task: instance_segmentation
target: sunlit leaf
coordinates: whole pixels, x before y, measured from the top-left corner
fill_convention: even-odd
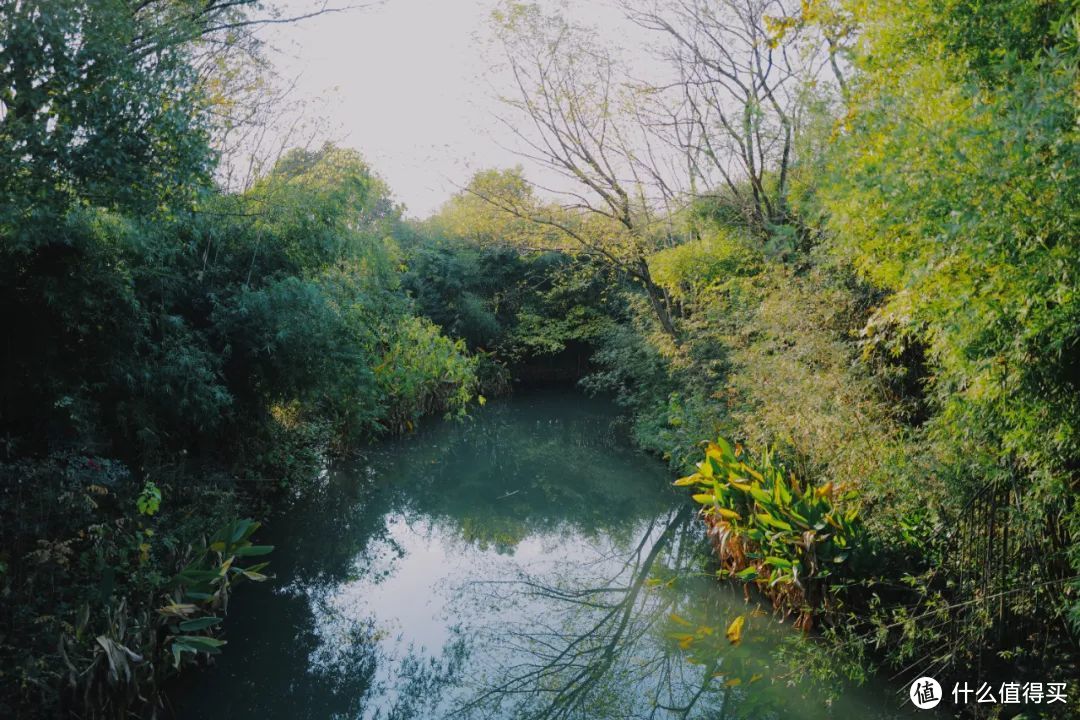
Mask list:
[[[725,633],[726,637],[731,644],[737,645],[741,642],[746,619],[745,615],[739,615],[730,623]]]

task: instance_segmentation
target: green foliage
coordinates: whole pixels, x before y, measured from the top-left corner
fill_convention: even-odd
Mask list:
[[[611,213],[568,211],[538,197],[520,169],[480,172],[428,222],[406,224],[386,185],[357,153],[333,146],[288,152],[243,194],[226,195],[210,187],[209,106],[195,68],[196,42],[209,21],[243,20],[248,4],[176,0],[134,10],[125,2],[33,1],[0,4],[0,304],[7,336],[0,424],[6,452],[0,471],[0,576],[5,634],[0,639],[0,710],[61,706],[87,717],[138,713],[170,669],[221,650],[214,633],[236,582],[262,579],[263,563],[241,564],[270,550],[249,541],[258,523],[232,518],[242,501],[227,483],[166,467],[216,467],[283,486],[316,473],[329,454],[383,432],[408,432],[429,412],[462,416],[484,383],[505,388],[509,367],[523,377],[545,363],[579,378],[593,352],[586,388],[613,392],[631,413],[634,439],[690,474],[726,574],[755,584],[808,625],[813,614],[846,602],[860,658],[874,642],[895,659],[914,657],[916,632],[973,592],[964,582],[936,585],[932,569],[949,557],[943,538],[970,498],[990,484],[1022,488],[1009,528],[1039,542],[1039,568],[1053,581],[1047,619],[1080,622],[1075,580],[1080,564],[1076,468],[1080,466],[1080,284],[1076,1],[804,2],[796,16],[768,19],[769,44],[817,29],[827,41],[829,60],[846,59],[841,99],[807,86],[790,168],[757,167],[754,195],[784,186],[783,225],[760,222],[748,233],[746,209],[706,188],[679,211],[654,223],[648,203],[608,194]],[[529,46],[559,22],[514,5],[497,21]],[[773,450],[754,457],[721,441],[698,463],[700,440],[721,435]],[[593,108],[587,91],[567,106],[608,118],[607,98]],[[570,65],[597,66],[584,46],[566,48]],[[735,196],[752,192],[746,181],[728,178]],[[1010,600],[1010,611],[1029,618],[1037,610]]]
[[[979,48],[979,64],[1000,53],[993,67],[1002,75],[994,88],[979,86],[979,79],[965,73],[966,51],[951,52],[921,35],[904,35],[915,21],[911,13],[870,18],[877,43],[889,48],[899,45],[906,50],[902,85],[884,79],[886,71],[868,62],[858,113],[851,120],[851,137],[839,145],[833,167],[845,177],[834,179],[826,191],[836,251],[892,294],[868,328],[872,340],[880,328],[897,327],[897,335],[924,343],[936,369],[932,390],[941,410],[935,421],[944,437],[952,427],[967,426],[969,441],[956,445],[960,453],[982,455],[995,445],[1050,482],[1078,454],[1073,358],[1077,326],[1076,277],[1067,269],[1076,266],[1076,198],[1080,193],[1076,168],[1075,63],[1049,52],[1023,62],[1015,55],[1044,36],[1016,37],[1030,22],[992,29],[989,23],[1018,15],[1022,3],[1009,3],[1007,13],[983,15],[975,26],[985,39],[1003,43]],[[970,17],[968,3],[951,3],[946,9],[919,5],[919,23],[949,26]]]
[[[255,221],[245,229],[254,242],[251,272],[297,274],[347,264],[372,285],[392,285],[397,265],[393,242],[388,238],[396,231],[401,209],[392,200],[389,189],[356,151],[328,144],[316,151],[294,149],[284,154],[268,175],[257,182],[241,197],[243,209],[252,214]],[[267,253],[266,257],[255,256],[256,250]]]
[[[640,445],[666,458],[678,472],[692,466],[701,437],[711,437],[732,430],[728,392],[732,345],[750,307],[759,300],[760,278],[767,266],[760,247],[731,229],[719,227],[710,230],[705,239],[693,240],[650,255],[649,267],[658,286],[678,303],[679,343],[672,342],[650,318],[640,298],[627,294],[633,319],[608,330],[593,360],[598,367],[584,382],[589,389],[613,392],[633,414],[633,435]]]
[[[929,417],[918,435],[932,466],[919,474],[944,481],[949,491],[923,497],[952,514],[986,484],[1019,482],[1025,488],[1020,531],[1043,537],[1056,536],[1062,526],[1077,530],[1076,468],[1080,458],[1080,403],[1077,382],[1080,306],[1077,285],[1080,176],[1077,172],[1077,81],[1075,3],[1008,2],[989,4],[959,0],[943,3],[918,2],[900,8],[867,6],[861,16],[865,36],[849,113],[830,159],[830,171],[821,193],[829,218],[828,249],[837,262],[848,263],[888,295],[864,330],[868,355],[901,358],[914,346],[925,351]],[[1058,579],[1077,572],[1075,549],[1070,570],[1061,551],[1048,544],[1045,564]]]
[[[913,386],[888,377],[894,365],[870,362],[858,345],[858,332],[868,316],[868,289],[832,269],[814,268],[798,274],[785,267],[774,267],[759,279],[760,296],[737,330],[726,337],[731,364],[727,398],[738,437],[752,447],[776,447],[798,475],[822,483],[858,480],[864,502],[874,508],[865,521],[877,530],[891,533],[904,513],[927,507],[927,499],[940,490],[937,482],[923,478],[917,488],[909,483],[922,461],[920,441],[909,425],[920,417],[920,368],[915,365]]]
[[[483,249],[472,244],[452,242],[430,242],[424,236],[407,250],[408,270],[403,279],[404,286],[413,298],[419,311],[449,334],[463,339],[473,348],[494,349],[502,343],[513,323],[520,300],[518,286],[529,277],[527,260],[512,250],[503,248]]]
[[[385,422],[396,431],[411,430],[421,417],[441,410],[448,416],[463,416],[475,396],[477,388],[477,358],[468,356],[464,341],[446,338],[431,321],[420,318],[410,318],[397,326],[395,336],[389,344],[382,361],[374,370],[376,384],[389,409]]]
[[[258,524],[229,517],[241,503],[225,480],[162,474],[156,482],[138,482],[124,465],[112,460],[75,453],[58,453],[42,459],[0,463],[0,556],[7,570],[0,575],[0,593],[9,600],[0,609],[0,623],[7,629],[0,641],[0,707],[20,717],[34,708],[48,716],[73,712],[86,717],[111,717],[141,711],[175,669],[171,647],[178,643],[209,650],[223,642],[212,637],[237,581],[259,580],[259,566],[238,567],[243,558],[266,554],[268,548],[250,543]],[[220,528],[206,542],[207,528]]]
[[[18,379],[3,421],[24,428],[26,443],[49,437],[42,429],[123,444],[128,452],[179,452],[211,440],[250,435],[268,420],[271,407],[298,402],[306,420],[332,419],[323,442],[354,442],[381,430],[394,402],[411,403],[409,395],[384,396],[373,371],[412,319],[407,298],[399,291],[397,249],[386,234],[397,228],[398,213],[382,183],[355,153],[328,146],[316,153],[292,152],[245,196],[208,198],[201,213],[152,222],[100,210],[72,212],[61,229],[69,239],[62,252],[52,246],[6,265],[5,301],[15,314],[13,353],[7,359],[9,374]],[[449,384],[463,379],[458,369],[447,367]]]
[[[90,515],[53,516],[44,524],[11,523],[8,596],[28,611],[2,649],[5,656],[47,608],[58,627],[108,627],[99,641],[81,629],[65,648],[71,665],[86,671],[80,706],[88,715],[121,702],[134,708],[139,697],[152,698],[161,674],[158,654],[170,653],[174,664],[219,649],[203,619],[219,616],[236,579],[259,579],[259,566],[242,566],[231,560],[257,551],[235,543],[184,557],[216,515],[199,516],[172,532],[160,468],[195,460],[195,467],[238,467],[241,475],[287,484],[315,475],[331,450],[344,449],[382,432],[409,430],[425,412],[444,411],[460,415],[476,393],[476,361],[428,322],[414,317],[400,285],[396,245],[389,235],[398,228],[398,212],[384,185],[356,154],[328,146],[316,153],[288,152],[272,173],[243,196],[205,196],[195,211],[150,217],[87,206],[66,211],[53,229],[55,236],[27,248],[4,237],[1,295],[12,341],[3,360],[7,383],[1,420],[10,452],[32,456],[92,445],[154,476],[124,490],[126,507],[115,509],[122,522],[114,526],[93,514],[99,492],[110,498],[117,492],[107,484],[76,484],[35,464],[8,466],[14,487],[32,487],[40,502],[70,496],[89,503]],[[50,651],[36,646],[28,656],[48,669],[20,667],[22,681],[50,689],[64,673],[41,659]],[[171,612],[154,614],[152,605],[174,566],[182,562],[188,577],[179,581]],[[40,593],[45,576],[28,554],[39,540],[43,563],[62,556],[70,573],[53,578],[54,592]],[[20,694],[12,703],[55,703],[57,696]],[[197,501],[189,497],[171,511],[192,513]],[[154,633],[163,622],[170,628],[163,640]],[[222,507],[236,507],[239,499],[229,494]],[[108,578],[100,591],[90,577]],[[200,478],[188,477],[198,497]]]
[[[642,298],[627,295],[628,306],[632,314],[628,321],[610,326],[600,337],[599,345],[592,358],[595,369],[581,381],[582,388],[595,393],[610,393],[631,414],[631,433],[637,445],[666,459],[673,468],[680,471],[690,466],[700,438],[719,434],[726,409],[695,376],[693,368],[681,367],[672,362],[662,337],[653,325]]]
[[[205,106],[198,90],[189,48],[177,40],[187,34],[184,23],[198,16],[182,12],[133,12],[130,4],[118,1],[34,0],[0,5],[0,155],[0,232],[22,252],[29,252],[49,241],[49,225],[81,198],[99,205],[152,210],[165,201],[189,200],[209,177],[211,154],[207,142]]]
[[[754,462],[740,445],[734,448],[722,438],[707,447],[705,457],[694,474],[678,479],[675,485],[694,486],[698,491],[692,498],[700,504],[722,567],[719,575],[755,583],[777,608],[800,615],[795,625],[809,629],[814,614],[828,607],[833,593],[853,576],[854,554],[862,552],[867,531],[860,520],[855,491],[844,491],[830,483],[818,487],[800,482],[776,463],[774,455],[767,449]]]
[[[145,484],[136,501],[136,505],[140,514],[147,516],[152,516],[159,510],[162,497],[160,489],[153,482],[147,481]]]
[[[423,413],[439,410],[461,415],[475,394],[477,362],[429,323],[415,317],[400,284],[400,210],[385,184],[356,152],[327,145],[316,151],[292,150],[242,195],[211,189],[208,104],[193,63],[200,37],[217,24],[244,21],[253,3],[205,3],[182,0],[145,4],[33,0],[0,5],[0,308],[7,336],[0,421],[6,460],[0,467],[0,584],[4,598],[0,644],[0,713],[121,717],[149,713],[167,673],[222,646],[212,633],[238,580],[260,580],[262,564],[242,565],[239,559],[268,551],[248,540],[257,523],[229,520],[252,497],[233,492],[230,475],[276,481],[254,487],[271,488],[315,476],[332,450],[342,450],[388,430],[410,429]],[[204,545],[207,529],[232,523]],[[219,37],[226,53],[236,37]]]
[[[877,565],[843,565],[847,583],[863,588],[846,594],[853,631],[845,641],[893,658],[914,658],[913,638],[921,632],[928,645],[944,640],[932,626],[951,603],[968,603],[970,590],[928,569],[963,551],[944,542],[969,499],[986,485],[1018,486],[1023,500],[1009,514],[1012,533],[1041,540],[1040,571],[1054,580],[1049,616],[1061,620],[1076,603],[1066,581],[1078,568],[1075,467],[1080,459],[1077,380],[1076,218],[1075,3],[1002,2],[993,8],[961,0],[945,3],[851,3],[844,9],[845,38],[859,27],[843,120],[810,116],[797,143],[802,155],[794,168],[791,226],[770,228],[770,237],[739,249],[741,257],[718,250],[709,225],[719,226],[721,240],[739,237],[738,216],[701,198],[691,207],[691,219],[702,237],[656,253],[648,260],[655,279],[680,304],[675,342],[657,333],[645,310],[630,304],[634,320],[606,334],[593,381],[618,391],[633,413],[637,441],[684,467],[697,440],[722,434],[756,447],[772,447],[807,485],[850,484],[859,494],[843,502],[844,511],[859,509],[859,533],[877,556]],[[720,494],[706,485],[709,507],[738,513],[757,541],[786,531],[761,516],[798,528],[783,508],[745,507],[751,496],[725,486]],[[785,563],[807,570],[779,546],[760,553],[760,568],[739,567],[789,587]],[[832,23],[841,17],[821,3],[807,3],[800,21]],[[1035,620],[1022,602],[1010,611],[1044,628],[1051,618]],[[828,114],[831,104],[823,99],[811,111]],[[783,472],[792,498],[803,498]],[[868,592],[866,582],[889,590]]]
[[[539,248],[528,246],[529,240],[516,235],[498,239],[487,237],[488,222],[460,217],[458,205],[470,196],[457,196],[432,219],[416,229],[417,233],[405,246],[408,268],[402,283],[415,301],[417,310],[440,326],[445,333],[464,339],[470,348],[487,353],[489,359],[515,368],[519,374],[527,373],[529,365],[556,363],[583,348],[593,345],[609,323],[616,294],[609,290],[611,276],[604,266],[572,257],[564,252],[545,249],[536,229],[531,236]],[[519,228],[508,232],[524,232]]]
[[[174,668],[179,669],[186,654],[218,654],[225,641],[203,634],[221,622],[222,618],[212,613],[223,613],[227,610],[229,597],[237,583],[245,580],[259,582],[268,579],[261,571],[267,567],[268,562],[259,562],[242,567],[238,564],[240,558],[264,556],[273,551],[273,546],[253,545],[250,538],[261,525],[249,519],[239,519],[221,526],[211,537],[205,548],[179,571],[169,584],[171,591],[168,604],[156,609],[163,624],[167,624],[168,632],[164,643],[172,657]]]
[[[706,239],[694,240],[654,253],[648,260],[653,279],[679,300],[688,303],[695,303],[701,300],[702,293],[735,277],[757,274],[761,268],[761,255],[750,247],[749,243],[734,236],[731,231],[721,229]]]
[[[521,166],[504,170],[492,169],[479,171],[471,178],[467,188],[451,197],[425,224],[428,233],[438,238],[454,238],[483,249],[508,248],[534,252],[564,248],[567,240],[554,228],[546,227],[508,211],[503,208],[531,208],[538,202],[532,187],[525,179]]]

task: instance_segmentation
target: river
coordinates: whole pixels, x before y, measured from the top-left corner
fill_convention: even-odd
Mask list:
[[[613,405],[569,391],[547,391],[494,400],[464,421],[433,421],[415,435],[379,444],[357,460],[335,466],[317,486],[286,502],[260,532],[259,541],[275,544],[269,583],[245,586],[233,600],[224,636],[228,643],[212,668],[191,675],[173,695],[172,709],[180,719],[400,720],[568,718],[590,720],[653,718],[900,718],[902,697],[880,687],[826,689],[794,680],[776,650],[800,638],[787,626],[705,572],[706,546],[685,494],[671,487],[671,474],[662,463],[631,448],[618,432]],[[747,617],[740,644],[732,645],[724,630],[739,615]]]

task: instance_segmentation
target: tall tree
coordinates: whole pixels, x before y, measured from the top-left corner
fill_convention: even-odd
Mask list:
[[[14,233],[10,225],[57,212],[76,199],[93,205],[147,209],[184,198],[208,178],[214,161],[207,139],[214,125],[207,112],[209,104],[204,80],[221,69],[217,61],[251,40],[250,29],[262,24],[297,19],[275,15],[256,0],[14,0],[0,3],[0,232]],[[47,234],[37,234],[33,241],[22,231],[22,245],[43,241]]]
[[[795,22],[799,4],[782,0],[624,0],[625,11],[639,26],[662,33],[667,39],[666,55],[676,71],[676,78],[663,89],[674,94],[667,124],[671,144],[686,154],[690,185],[705,193],[712,193],[739,210],[750,227],[765,234],[771,226],[789,221],[790,176],[808,82],[823,78],[823,63],[830,62],[839,71],[835,52],[822,53],[821,37],[807,37],[813,32],[808,22]]]
[[[518,118],[505,122],[526,147],[522,154],[567,179],[571,188],[560,192],[569,201],[560,207],[528,207],[496,197],[488,198],[508,211],[560,229],[583,250],[609,261],[619,272],[641,285],[662,329],[673,338],[677,336],[671,299],[652,279],[646,260],[650,252],[671,242],[667,218],[657,213],[656,195],[672,194],[658,165],[652,162],[641,128],[624,112],[625,88],[619,81],[625,72],[614,57],[587,29],[570,23],[560,16],[545,14],[537,5],[511,4],[495,14],[496,27],[517,93],[502,99]]]

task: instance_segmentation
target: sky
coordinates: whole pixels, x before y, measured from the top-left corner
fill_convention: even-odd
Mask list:
[[[528,175],[530,164],[514,153],[515,139],[495,118],[500,109],[497,95],[510,89],[502,85],[488,19],[500,0],[386,0],[381,3],[341,13],[334,13],[267,29],[263,38],[272,46],[276,68],[283,78],[297,79],[296,96],[325,122],[331,140],[358,149],[390,186],[396,198],[406,206],[408,216],[423,217],[434,211],[478,169],[524,164]],[[544,0],[544,6],[558,7],[567,17],[597,27],[603,39],[622,44],[639,31],[624,19],[611,0],[581,0],[565,4]],[[285,13],[298,14],[311,10],[311,1],[289,0],[283,8]]]

